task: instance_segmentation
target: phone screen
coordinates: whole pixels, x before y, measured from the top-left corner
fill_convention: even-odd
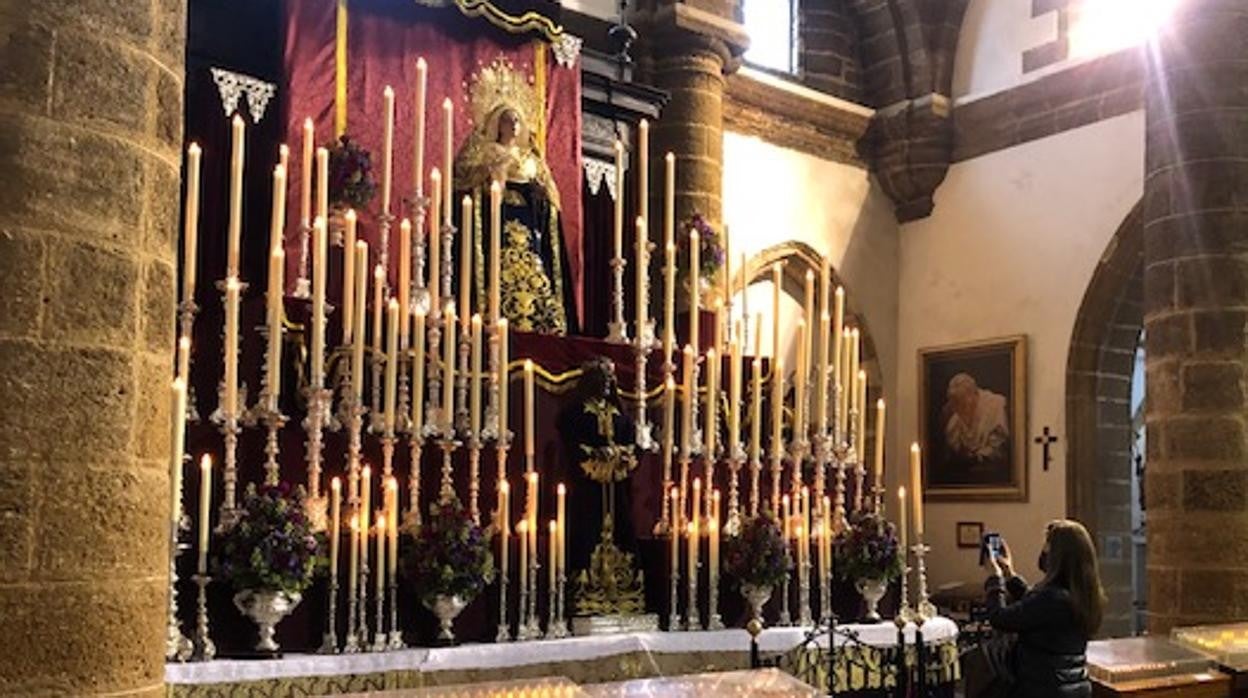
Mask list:
[[[997,533],[989,533],[984,536],[983,543],[981,547],[980,560],[981,565],[986,565],[990,558],[994,560],[1001,555],[1003,549],[1001,536]]]

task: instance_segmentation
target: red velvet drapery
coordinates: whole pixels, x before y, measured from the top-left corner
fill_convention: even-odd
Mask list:
[[[449,96],[455,108],[454,140],[457,149],[473,128],[466,85],[478,68],[501,56],[534,80],[535,86],[545,92],[547,160],[562,195],[562,224],[572,270],[577,304],[581,306],[582,262],[580,65],[560,66],[548,42],[513,36],[482,22],[470,22],[454,14],[390,0],[350,0],[346,9],[345,62],[337,61],[340,33],[338,3],[322,0],[287,0],[284,55],[288,109],[285,140],[292,148],[289,178],[292,194],[291,224],[287,229],[288,279],[294,279],[299,255],[297,204],[302,171],[299,154],[304,118],[313,119],[319,146],[329,143],[334,137],[338,73],[345,72],[347,114],[346,133],[372,153],[376,176],[380,179],[383,130],[383,89],[389,85],[396,91],[392,211],[397,218],[409,214],[403,199],[413,191],[416,60],[422,56],[428,64],[424,175],[433,167],[443,168],[444,131],[441,104]],[[377,215],[381,210],[380,192],[366,211],[360,211],[360,236],[374,246],[378,243]],[[397,256],[397,227],[391,237],[390,259]],[[535,75],[538,64],[545,65],[544,75]]]

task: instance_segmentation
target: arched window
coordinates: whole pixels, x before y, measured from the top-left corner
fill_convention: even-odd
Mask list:
[[[744,0],[744,25],[750,37],[750,46],[745,55],[746,62],[770,70],[788,73],[796,72],[798,64],[797,53],[798,19],[797,0]]]

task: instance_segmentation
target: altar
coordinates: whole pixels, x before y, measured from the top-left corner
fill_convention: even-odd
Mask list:
[[[750,668],[750,635],[744,630],[636,633],[507,644],[486,644],[444,648],[417,648],[378,654],[330,655],[292,654],[270,661],[220,660],[209,663],[167,665],[165,677],[174,698],[246,694],[250,696],[328,695],[453,686],[560,677],[580,686],[658,677],[677,677],[708,672],[731,672]],[[891,658],[897,646],[897,630],[891,623],[843,627],[835,642],[842,658],[836,685],[839,695],[869,695],[895,686],[895,666],[880,658]],[[806,645],[810,628],[767,628],[758,637],[759,650],[785,673],[810,683],[816,672],[804,668],[823,660],[826,667],[827,634]],[[942,695],[957,679],[956,626],[945,618],[929,620],[923,628],[928,664],[929,685]],[[909,650],[914,650],[914,625],[905,632]],[[820,677],[826,687],[826,668]]]

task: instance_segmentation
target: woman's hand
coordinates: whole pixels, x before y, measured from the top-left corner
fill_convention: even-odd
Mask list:
[[[1002,573],[1007,577],[1012,577],[1014,574],[1014,569],[1012,563],[1012,555],[1007,542],[1004,538],[1000,538],[1001,547],[1001,551],[995,558],[994,562]]]

